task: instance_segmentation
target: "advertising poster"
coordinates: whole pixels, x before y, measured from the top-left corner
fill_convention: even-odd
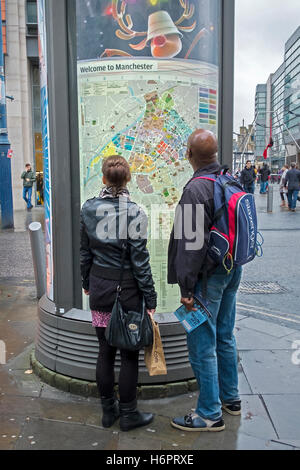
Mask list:
[[[41,99],[42,125],[43,151],[44,193],[45,221],[46,264],[46,282],[47,296],[50,300],[54,301],[53,288],[53,256],[52,233],[52,219],[51,196],[51,178],[50,155],[48,100],[47,75],[46,33],[45,22],[45,0],[38,0],[38,28],[39,34],[38,39],[39,51],[40,73]]]
[[[218,73],[220,9],[220,0],[131,0],[123,1],[77,0],[78,76],[78,94],[81,182],[81,202],[98,195],[102,186],[101,170],[103,159],[108,156],[118,154],[128,160],[132,174],[132,180],[128,187],[132,199],[146,210],[149,220],[149,240],[148,245],[158,298],[158,313],[172,312],[178,307],[180,298],[178,287],[167,285],[167,260],[168,242],[175,210],[184,186],[192,175],[192,170],[186,159],[186,145],[188,137],[197,127],[206,128],[217,134],[218,122]]]

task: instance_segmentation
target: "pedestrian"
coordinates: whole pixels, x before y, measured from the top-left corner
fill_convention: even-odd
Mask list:
[[[105,337],[105,332],[116,296],[120,277],[121,259],[125,238],[127,244],[121,293],[121,301],[123,309],[139,311],[144,296],[147,313],[153,315],[156,308],[156,294],[149,261],[149,254],[147,248],[147,217],[139,206],[131,200],[127,185],[131,178],[129,165],[123,157],[117,155],[105,158],[102,168],[104,186],[99,196],[86,201],[81,210],[81,237],[80,258],[83,291],[89,296],[89,302],[92,315],[92,324],[95,328],[99,344],[99,354],[96,369],[96,379],[103,409],[102,425],[110,428],[120,415],[120,429],[124,431],[150,424],[154,414],[140,412],[137,408],[138,363],[139,351],[120,350],[121,362],[119,377],[119,403],[114,392],[114,366],[117,349],[108,344]],[[133,228],[140,225],[141,232],[135,232]]]
[[[240,183],[241,183],[245,191],[245,192],[249,193],[254,194],[255,190],[255,184],[256,174],[254,169],[250,160],[248,160],[245,167],[241,173],[240,179]]]
[[[280,194],[282,203],[281,203],[280,207],[286,207],[285,198],[286,197],[288,204],[288,195],[287,190],[285,187],[285,181],[286,175],[289,169],[289,167],[288,165],[284,165],[280,173],[281,173],[280,184]]]
[[[300,189],[300,172],[296,167],[296,163],[292,162],[294,163],[291,163],[291,168],[287,173],[285,179],[285,186],[288,190],[288,203],[289,211],[295,212],[296,210],[296,206],[299,193]]]
[[[185,416],[173,418],[171,423],[173,427],[188,431],[222,431],[225,427],[222,417],[222,408],[232,415],[239,415],[241,411],[241,403],[238,390],[238,367],[236,345],[233,331],[235,322],[236,304],[236,293],[239,286],[242,273],[242,267],[234,267],[229,274],[222,265],[216,265],[212,258],[206,256],[207,252],[209,232],[214,220],[214,182],[210,180],[194,179],[205,175],[217,175],[221,172],[217,157],[218,146],[216,138],[212,132],[198,129],[188,138],[187,157],[194,171],[193,177],[184,188],[179,205],[183,214],[181,218],[184,224],[191,223],[194,230],[198,230],[196,216],[198,206],[203,207],[204,211],[200,231],[204,236],[204,243],[201,249],[187,249],[187,243],[192,241],[186,234],[186,225],[182,229],[182,237],[175,236],[173,228],[170,238],[168,254],[168,284],[179,284],[181,295],[181,303],[190,311],[194,309],[194,295],[200,297],[205,282],[206,297],[209,302],[209,307],[212,318],[208,318],[204,323],[187,335],[187,342],[190,360],[199,388],[199,396],[196,411]],[[193,215],[189,219],[185,213],[191,206]]]
[[[44,204],[43,199],[43,176],[41,172],[39,173],[38,174],[36,180],[37,201],[38,205],[42,205]]]
[[[264,163],[262,168],[259,171],[260,177],[261,175],[260,184],[260,194],[266,194],[268,185],[268,180],[270,173],[271,173],[267,164],[265,163]]]
[[[33,183],[35,182],[36,178],[33,171],[32,171],[30,163],[27,163],[25,166],[26,170],[22,173],[21,178],[22,180],[23,178],[23,198],[25,201],[27,205],[27,210],[31,210],[33,206],[31,203],[32,191]]]

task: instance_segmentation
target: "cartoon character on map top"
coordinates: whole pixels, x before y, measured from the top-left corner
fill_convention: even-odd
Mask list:
[[[148,20],[148,31],[138,32],[133,30],[133,22],[130,14],[125,14],[127,1],[121,1],[120,11],[118,11],[118,0],[112,0],[111,13],[113,17],[117,22],[120,28],[115,33],[118,38],[126,41],[145,36],[147,37],[137,44],[128,43],[134,51],[142,51],[147,46],[150,40],[151,52],[152,57],[169,59],[178,55],[182,49],[182,43],[181,39],[183,36],[181,31],[188,33],[194,31],[196,24],[196,20],[189,26],[182,26],[183,22],[192,18],[194,14],[195,8],[193,4],[190,5],[188,0],[179,0],[183,11],[181,17],[174,23],[168,12],[164,11],[158,11],[149,15]],[[125,56],[131,57],[132,55],[124,51],[117,49],[106,49],[100,57]],[[202,36],[209,32],[203,27],[195,37],[191,45],[184,58],[188,58],[193,49]]]

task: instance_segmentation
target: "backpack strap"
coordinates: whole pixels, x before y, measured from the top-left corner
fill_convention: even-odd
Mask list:
[[[216,182],[216,179],[215,179],[210,176],[200,176],[202,177],[197,177],[192,179],[192,181],[200,179],[209,180],[215,182]]]

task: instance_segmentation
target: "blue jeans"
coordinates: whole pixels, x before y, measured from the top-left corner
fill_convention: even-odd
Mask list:
[[[299,194],[299,190],[288,190],[288,204],[290,209],[294,209],[296,208],[297,200]]]
[[[32,187],[23,187],[23,198],[25,201],[27,205],[27,208],[31,208],[32,206],[31,202],[32,192]]]
[[[207,281],[207,299],[212,317],[186,336],[189,353],[189,357],[199,388],[199,396],[196,411],[203,419],[217,420],[222,416],[221,401],[228,403],[239,400],[238,383],[238,365],[236,345],[234,330],[236,310],[236,294],[240,283],[242,272],[242,267],[234,268],[228,276],[223,267],[219,267],[216,271]],[[197,283],[195,293],[203,292],[201,281]]]
[[[269,183],[265,182],[261,182],[260,185],[260,192],[261,194],[265,194],[267,189],[267,184]]]
[[[247,184],[244,185],[244,191],[248,193],[254,194],[255,190],[255,184],[254,182],[250,184],[245,185]]]

